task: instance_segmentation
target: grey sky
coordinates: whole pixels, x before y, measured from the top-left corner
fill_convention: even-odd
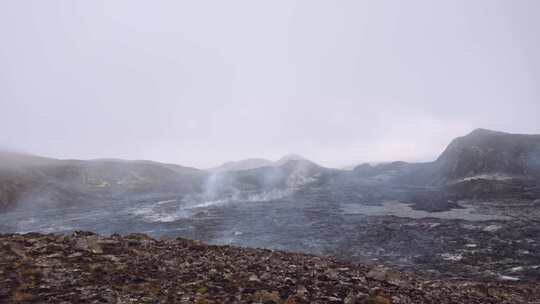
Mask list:
[[[225,161],[253,157],[276,158],[292,151],[324,164],[336,166],[358,161],[427,160],[435,158],[452,138],[480,127],[513,132],[540,133],[540,0],[391,1],[132,1],[50,1],[2,0],[0,6],[0,146],[61,158],[92,158],[111,157],[165,161],[207,168]]]

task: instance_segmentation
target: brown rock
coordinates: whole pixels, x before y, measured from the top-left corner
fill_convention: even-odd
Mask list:
[[[367,298],[363,303],[364,304],[392,304],[392,303],[391,299],[381,295],[377,295],[377,296]]]
[[[87,251],[97,254],[99,254],[103,253],[103,250],[101,246],[98,242],[97,237],[93,236],[90,236],[86,237],[78,238],[74,246],[75,249]]]
[[[253,296],[254,301],[262,303],[282,303],[282,300],[277,292],[270,292],[263,290],[261,291],[257,291]]]
[[[368,278],[379,281],[388,283],[397,286],[401,288],[411,288],[411,284],[406,277],[398,272],[390,270],[389,268],[383,267],[376,267],[371,269],[366,276]]]
[[[290,296],[289,296],[285,303],[286,304],[307,304],[311,302],[306,298],[298,295],[292,295]]]
[[[26,257],[26,252],[25,254],[24,246],[21,245],[17,243],[11,243],[8,245],[11,251],[12,252],[18,256],[23,258]]]
[[[381,267],[369,269],[365,266],[302,254],[227,246],[211,246],[183,239],[159,242],[143,235],[101,237],[90,233],[80,232],[61,238],[50,235],[0,235],[0,303],[204,303],[255,303],[278,304],[338,303],[351,304],[411,304],[502,303],[509,304],[534,303],[540,296],[540,285],[523,282],[509,284],[446,280],[429,281],[415,276]],[[101,248],[104,254],[99,254]]]
[[[367,295],[362,293],[357,293],[353,291],[351,291],[344,300],[343,303],[346,304],[357,304],[362,303],[361,301],[366,298],[367,298]]]

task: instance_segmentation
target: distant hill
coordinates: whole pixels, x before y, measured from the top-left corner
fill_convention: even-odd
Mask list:
[[[219,172],[236,171],[247,170],[265,167],[275,167],[280,166],[286,163],[291,160],[307,160],[303,157],[295,154],[288,154],[276,161],[272,161],[267,159],[259,158],[252,158],[236,161],[227,162],[217,167],[208,169],[208,171],[213,172]]]
[[[0,210],[5,210],[15,206],[36,205],[54,207],[71,206],[79,204],[90,204],[94,201],[108,201],[156,197],[176,197],[194,194],[214,193],[218,195],[241,190],[256,191],[272,190],[285,191],[313,182],[325,169],[297,155],[288,155],[274,162],[254,159],[232,163],[213,172],[177,165],[144,160],[101,159],[91,160],[61,160],[17,153],[0,152]]]
[[[9,152],[0,152],[0,209],[5,209],[26,201],[45,201],[58,205],[70,205],[94,199],[128,197],[136,195],[164,194],[179,194],[200,191],[208,174],[207,172],[193,168],[147,161],[130,161],[110,159],[100,160],[62,160]]]
[[[446,149],[436,161],[439,167],[441,178],[449,182],[467,179],[500,179],[523,178],[540,178],[540,135],[532,135],[512,134],[481,129],[477,129],[465,136],[454,139]]]
[[[368,164],[357,166],[354,170],[356,176],[368,182],[374,183],[438,187],[445,187],[464,196],[514,195],[518,193],[527,197],[540,195],[538,189],[540,182],[540,135],[533,135],[513,134],[482,129],[477,129],[467,135],[454,139],[435,161],[426,163],[417,163],[395,162],[372,166]]]
[[[290,161],[305,161],[313,163],[315,163],[307,159],[302,156],[295,154],[288,154],[282,157],[274,163],[274,166],[281,166],[289,162]]]
[[[285,193],[290,193],[300,188],[307,187],[317,184],[324,183],[327,178],[330,174],[335,174],[337,170],[325,168],[305,159],[297,160],[291,159],[280,165],[267,166],[245,170],[216,172],[212,176],[207,183],[207,186],[212,189],[214,195],[224,194],[237,191],[281,191]]]
[[[443,207],[450,196],[453,200],[461,198],[511,198],[540,199],[540,135],[512,134],[481,129],[477,129],[470,134],[454,139],[436,161],[423,163],[392,162],[375,165],[365,164],[357,166],[351,171],[326,168],[297,155],[287,155],[276,161],[261,159],[250,159],[228,163],[208,171],[177,165],[144,160],[131,161],[114,159],[84,160],[63,160],[10,152],[0,152],[0,210],[8,209],[16,205],[44,202],[58,206],[70,206],[84,202],[88,204],[96,200],[122,200],[140,197],[184,196],[192,194],[235,195],[240,191],[282,191],[286,194],[301,188],[319,189],[335,195],[347,195],[355,190],[374,199],[394,199],[419,202],[418,196],[410,191],[423,191],[425,205],[431,207],[435,190]],[[364,187],[378,187],[379,190],[373,191]]]
[[[259,158],[251,158],[237,161],[233,161],[227,162],[217,167],[208,169],[208,171],[215,172],[236,171],[253,169],[262,167],[266,167],[273,166],[274,162],[270,160]]]
[[[384,175],[396,177],[413,173],[424,174],[431,180],[422,182],[443,183],[451,183],[466,179],[496,179],[529,178],[536,179],[540,178],[540,135],[532,135],[512,134],[481,129],[477,129],[465,136],[454,139],[440,156],[434,162],[424,163],[391,162],[373,166],[368,164],[359,165],[354,170],[359,174],[369,177]]]

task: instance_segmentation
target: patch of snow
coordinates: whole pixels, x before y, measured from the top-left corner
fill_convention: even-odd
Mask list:
[[[488,180],[503,181],[510,180],[516,177],[508,175],[506,175],[496,173],[498,174],[483,174],[467,177],[456,181],[456,182],[460,182],[476,180]]]
[[[494,232],[502,228],[500,225],[489,225],[482,229],[483,231],[488,232]]]
[[[514,267],[509,270],[512,272],[519,272],[524,270],[524,267],[520,266],[516,267]]]
[[[498,276],[501,280],[512,281],[519,281],[520,279],[519,277],[515,277],[504,275],[498,275]]]
[[[451,261],[459,261],[463,259],[463,258],[462,254],[458,254],[444,253],[445,254],[441,254],[441,256],[444,260]]]
[[[173,203],[177,201],[178,200],[162,200],[164,201],[159,201],[155,204],[157,205],[161,205],[164,204]]]

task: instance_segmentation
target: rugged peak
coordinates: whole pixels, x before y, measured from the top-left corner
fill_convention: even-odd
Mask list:
[[[468,135],[454,139],[446,149],[436,161],[442,167],[444,178],[448,180],[459,179],[481,175],[490,174],[501,174],[507,176],[525,176],[536,175],[540,173],[540,166],[539,162],[540,154],[540,135],[534,135],[514,134],[482,129],[476,129]]]
[[[509,133],[505,132],[479,128],[474,130],[470,133],[464,136],[456,138],[456,140],[484,141],[497,141],[497,143],[501,143],[523,142],[540,139],[540,135],[530,134]]]
[[[503,132],[491,130],[483,128],[477,128],[467,135],[465,136],[479,136],[486,135],[509,134]]]

